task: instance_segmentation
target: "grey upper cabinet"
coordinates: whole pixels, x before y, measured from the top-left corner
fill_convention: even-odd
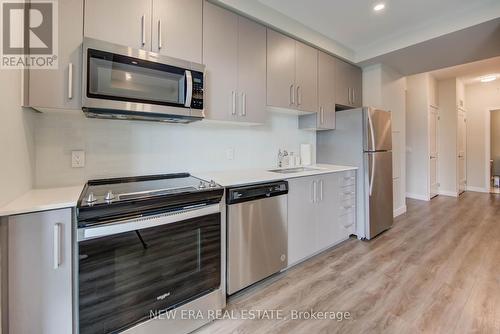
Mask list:
[[[202,0],[153,0],[152,23],[152,44],[151,51],[169,56],[184,59],[198,63],[202,63],[202,12],[203,4]]]
[[[203,62],[206,66],[206,119],[216,120],[255,123],[263,123],[266,117],[265,106],[266,50],[266,31],[264,27],[227,10],[205,1],[203,13]]]
[[[237,116],[237,84],[238,56],[237,52],[238,42],[238,15],[205,1],[203,12],[203,62],[206,66],[206,72],[205,109],[207,119],[218,120],[236,120]]]
[[[342,60],[336,59],[336,70],[335,74],[336,88],[336,95],[335,93],[336,104],[347,107],[358,107],[362,106],[362,74],[361,69]]]
[[[16,216],[8,218],[8,320],[9,333],[39,333],[62,334],[73,333],[72,311],[73,307],[72,294],[72,209],[63,209]]]
[[[318,84],[317,80],[318,70],[318,51],[311,47],[270,29],[268,29],[267,36],[267,105],[269,106],[290,109],[307,112],[318,112]]]
[[[85,25],[84,32],[85,36],[135,48],[154,52],[195,62],[201,63],[202,53],[202,0],[85,0]]]
[[[240,121],[255,123],[263,123],[266,119],[266,28],[259,24],[243,17],[239,16],[238,19],[238,89],[239,95],[238,116]]]
[[[297,109],[304,111],[314,112],[318,111],[318,50],[304,44],[300,42],[296,41],[296,60],[295,69],[296,77],[295,81],[296,85],[297,105]]]
[[[23,105],[28,107],[32,107],[41,111],[53,109],[56,110],[62,110],[81,109],[81,94],[82,48],[81,46],[83,38],[83,1],[79,0],[67,0],[58,2],[58,23],[59,27],[58,32],[59,37],[58,58],[58,68],[53,70],[26,70],[24,77],[24,88],[25,92],[24,96]]]
[[[335,58],[323,52],[319,52],[318,61],[318,104],[319,108],[318,113],[299,116],[299,129],[316,130],[328,130],[335,129],[335,64]]]
[[[151,26],[152,0],[85,0],[85,15],[84,34],[85,36],[139,49],[150,50],[151,46]]]
[[[296,61],[295,44],[295,40],[268,28],[267,31],[267,105],[272,106],[286,108],[296,108],[295,87],[295,65]]]
[[[319,110],[317,120],[318,129],[328,130],[331,129],[335,129],[335,93],[336,89],[335,72],[335,64],[336,66],[335,58],[323,52],[319,52],[318,73],[318,92]]]

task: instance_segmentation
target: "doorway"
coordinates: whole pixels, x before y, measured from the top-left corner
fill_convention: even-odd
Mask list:
[[[428,126],[429,130],[429,152],[430,156],[429,165],[429,183],[430,197],[431,199],[435,197],[439,194],[438,171],[438,136],[439,110],[434,106],[432,104],[429,108]]]
[[[457,158],[457,175],[458,193],[459,195],[466,191],[467,181],[467,158],[466,154],[467,140],[467,125],[466,112],[461,108],[458,109],[457,132],[457,149],[458,153]]]
[[[490,180],[489,185],[490,189],[490,193],[500,194],[500,109],[490,111],[490,165]]]

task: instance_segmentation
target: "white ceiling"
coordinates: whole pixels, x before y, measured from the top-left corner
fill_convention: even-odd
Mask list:
[[[354,51],[356,63],[362,61],[467,27],[500,17],[500,0],[349,0],[255,0],[338,42]],[[387,7],[382,12],[376,13],[372,10],[374,3],[385,2]]]
[[[483,76],[492,74],[497,75],[498,79],[496,80],[500,80],[500,57],[496,57],[488,59],[474,62],[433,71],[430,73],[438,80],[443,80],[453,78],[458,78],[462,80],[465,84],[471,84],[479,82],[479,78]]]

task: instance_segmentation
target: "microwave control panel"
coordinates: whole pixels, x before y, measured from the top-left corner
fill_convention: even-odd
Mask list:
[[[192,71],[193,88],[192,97],[191,108],[196,109],[203,109],[204,83],[203,73],[201,72]]]

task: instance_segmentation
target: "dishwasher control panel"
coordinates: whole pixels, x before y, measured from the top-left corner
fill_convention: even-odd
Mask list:
[[[288,192],[288,181],[279,181],[277,182],[261,184],[240,187],[234,188],[229,188],[226,199],[228,205],[264,198],[272,197],[287,194]]]

